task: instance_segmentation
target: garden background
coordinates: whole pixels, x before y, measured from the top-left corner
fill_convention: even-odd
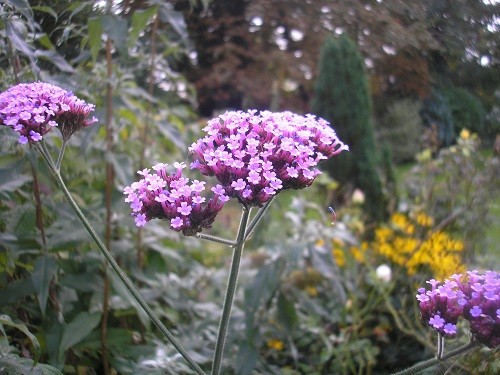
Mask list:
[[[250,109],[312,113],[328,120],[351,150],[322,165],[323,173],[309,189],[280,193],[246,246],[231,320],[223,374],[388,374],[434,355],[435,334],[420,322],[415,292],[430,278],[442,279],[469,269],[498,269],[500,250],[500,175],[499,2],[482,0],[362,1],[229,0],[127,1],[4,0],[0,2],[0,92],[20,82],[44,81],[66,88],[96,106],[98,122],[71,138],[61,168],[72,194],[153,309],[203,368],[209,371],[231,255],[229,247],[174,233],[165,222],[155,221],[136,229],[121,191],[137,178],[136,171],[158,163],[188,159],[187,147],[199,137],[207,120],[227,110]],[[56,187],[47,168],[33,148],[21,147],[11,129],[0,127],[0,372],[8,374],[156,374],[194,374],[170,343],[165,342],[106,263]],[[463,357],[432,369],[427,373],[468,374],[496,374],[500,369],[499,349],[478,348]],[[227,204],[208,233],[230,237],[237,231],[239,210],[236,204]],[[468,325],[463,324],[457,337],[446,344],[452,347],[467,341]],[[53,147],[62,144],[58,137],[49,137]]]

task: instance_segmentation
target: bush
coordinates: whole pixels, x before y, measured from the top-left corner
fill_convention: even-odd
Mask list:
[[[465,88],[457,87],[450,87],[442,91],[446,99],[451,110],[454,126],[455,133],[459,134],[462,129],[467,129],[484,137],[486,130],[485,123],[486,110],[480,100],[473,94]]]
[[[324,166],[332,176],[344,185],[351,184],[363,190],[367,197],[364,208],[369,218],[373,220],[382,220],[385,214],[385,202],[381,179],[377,171],[377,151],[375,145],[373,125],[371,121],[371,100],[363,60],[354,42],[343,34],[339,39],[328,38],[323,45],[319,63],[319,71],[315,86],[312,108],[313,113],[327,120],[335,127],[340,139],[349,146],[350,152],[339,156],[336,161],[328,161]]]
[[[409,196],[410,202],[420,208],[440,223],[439,227],[444,228],[460,235],[464,242],[466,253],[470,258],[484,247],[484,232],[489,219],[488,215],[492,200],[498,192],[498,183],[499,167],[498,158],[484,158],[479,151],[479,142],[477,136],[463,130],[455,145],[441,150],[437,158],[431,158],[429,153],[422,153],[418,158],[419,162],[409,173],[405,183]]]
[[[387,143],[392,153],[392,158],[395,163],[401,163],[413,160],[415,155],[419,150],[420,138],[423,128],[423,124],[419,112],[421,106],[419,102],[409,99],[405,99],[395,102],[389,106],[385,115],[381,123],[382,127],[378,133],[378,137],[382,143]]]
[[[438,142],[438,146],[439,148],[448,146],[452,144],[455,138],[455,135],[452,115],[451,110],[442,92],[434,91],[430,97],[424,100],[420,115],[425,126],[429,129],[437,132]]]

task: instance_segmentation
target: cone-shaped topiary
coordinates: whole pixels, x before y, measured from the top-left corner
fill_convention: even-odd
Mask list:
[[[382,220],[385,213],[385,200],[383,192],[381,179],[377,172],[377,153],[375,145],[373,126],[371,120],[371,100],[363,60],[354,42],[344,34],[339,38],[326,38],[322,48],[312,104],[312,112],[325,119],[334,126],[339,136],[350,148],[350,152],[341,154],[334,160],[330,160],[325,163],[325,169],[342,184],[352,184],[365,192],[365,211],[371,220]]]

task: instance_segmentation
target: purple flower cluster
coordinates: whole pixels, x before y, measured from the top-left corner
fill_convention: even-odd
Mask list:
[[[500,274],[494,271],[487,271],[483,274],[473,271],[468,271],[466,275],[457,274],[444,281],[443,284],[433,279],[427,282],[431,286],[431,290],[420,288],[416,297],[420,304],[422,321],[445,336],[454,336],[457,331],[456,325],[459,317],[465,318],[470,324],[470,330],[475,339],[492,348],[500,345]]]
[[[144,178],[123,189],[127,197],[125,201],[129,203],[132,210],[132,214],[138,227],[144,226],[146,222],[156,218],[170,220],[170,227],[177,231],[182,231],[184,235],[194,235],[204,228],[209,228],[224,204],[229,198],[220,184],[211,189],[215,196],[207,200],[201,193],[205,190],[205,183],[197,180],[191,181],[187,178],[182,177],[182,169],[186,167],[181,163],[173,163],[175,171],[171,174],[167,174],[167,164],[160,163],[152,167],[153,171],[146,169],[137,172]]]
[[[280,191],[291,188],[300,189],[309,186],[320,172],[317,168],[318,162],[349,149],[337,137],[335,132],[325,120],[310,115],[302,116],[289,112],[275,113],[264,111],[257,114],[256,110],[246,111],[228,112],[209,121],[204,130],[207,135],[193,144],[189,149],[194,159],[191,168],[199,170],[203,175],[216,177],[225,190],[228,196],[236,198],[243,204],[250,206],[260,206]]]
[[[63,139],[68,140],[73,133],[97,121],[95,117],[88,119],[89,114],[94,110],[94,105],[88,104],[70,92],[51,84],[40,82],[24,83],[12,87],[4,92],[0,93],[0,125],[10,126],[14,130],[19,133],[19,143],[24,144],[37,142],[54,127],[58,127],[61,132]]]

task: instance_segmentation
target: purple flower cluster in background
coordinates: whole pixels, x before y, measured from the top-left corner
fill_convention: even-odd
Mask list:
[[[420,303],[422,321],[445,336],[454,336],[457,331],[456,323],[461,316],[470,322],[470,330],[475,339],[492,348],[500,345],[500,274],[494,271],[486,271],[483,275],[476,271],[468,271],[466,275],[456,274],[441,283],[433,279],[427,282],[431,286],[431,290],[420,288],[416,297]]]
[[[312,115],[300,116],[290,112],[274,113],[267,111],[259,112],[252,110],[245,112],[228,112],[209,121],[204,130],[207,135],[193,144],[189,149],[194,158],[191,168],[199,170],[203,175],[215,176],[225,189],[228,196],[236,198],[243,204],[250,206],[260,206],[280,191],[291,188],[300,189],[309,186],[320,172],[317,168],[317,163],[349,148],[337,138],[335,132],[324,119],[317,119]]]
[[[12,87],[4,92],[0,93],[0,125],[10,126],[14,130],[19,133],[19,143],[24,144],[37,142],[54,127],[58,127],[64,140],[69,139],[73,133],[97,121],[95,117],[88,119],[89,114],[94,110],[94,105],[88,104],[70,92],[51,84],[40,82],[24,83]]]
[[[128,197],[124,200],[129,203],[132,210],[132,214],[138,227],[144,226],[146,222],[156,218],[169,220],[171,228],[177,231],[182,231],[184,235],[193,235],[199,232],[204,228],[209,228],[224,204],[229,198],[220,184],[212,188],[213,197],[207,200],[201,193],[205,190],[205,182],[196,180],[191,181],[187,178],[182,177],[182,170],[186,167],[181,163],[174,163],[175,173],[167,174],[167,164],[160,163],[152,167],[153,171],[147,169],[137,172],[144,177],[124,189],[124,193]]]

